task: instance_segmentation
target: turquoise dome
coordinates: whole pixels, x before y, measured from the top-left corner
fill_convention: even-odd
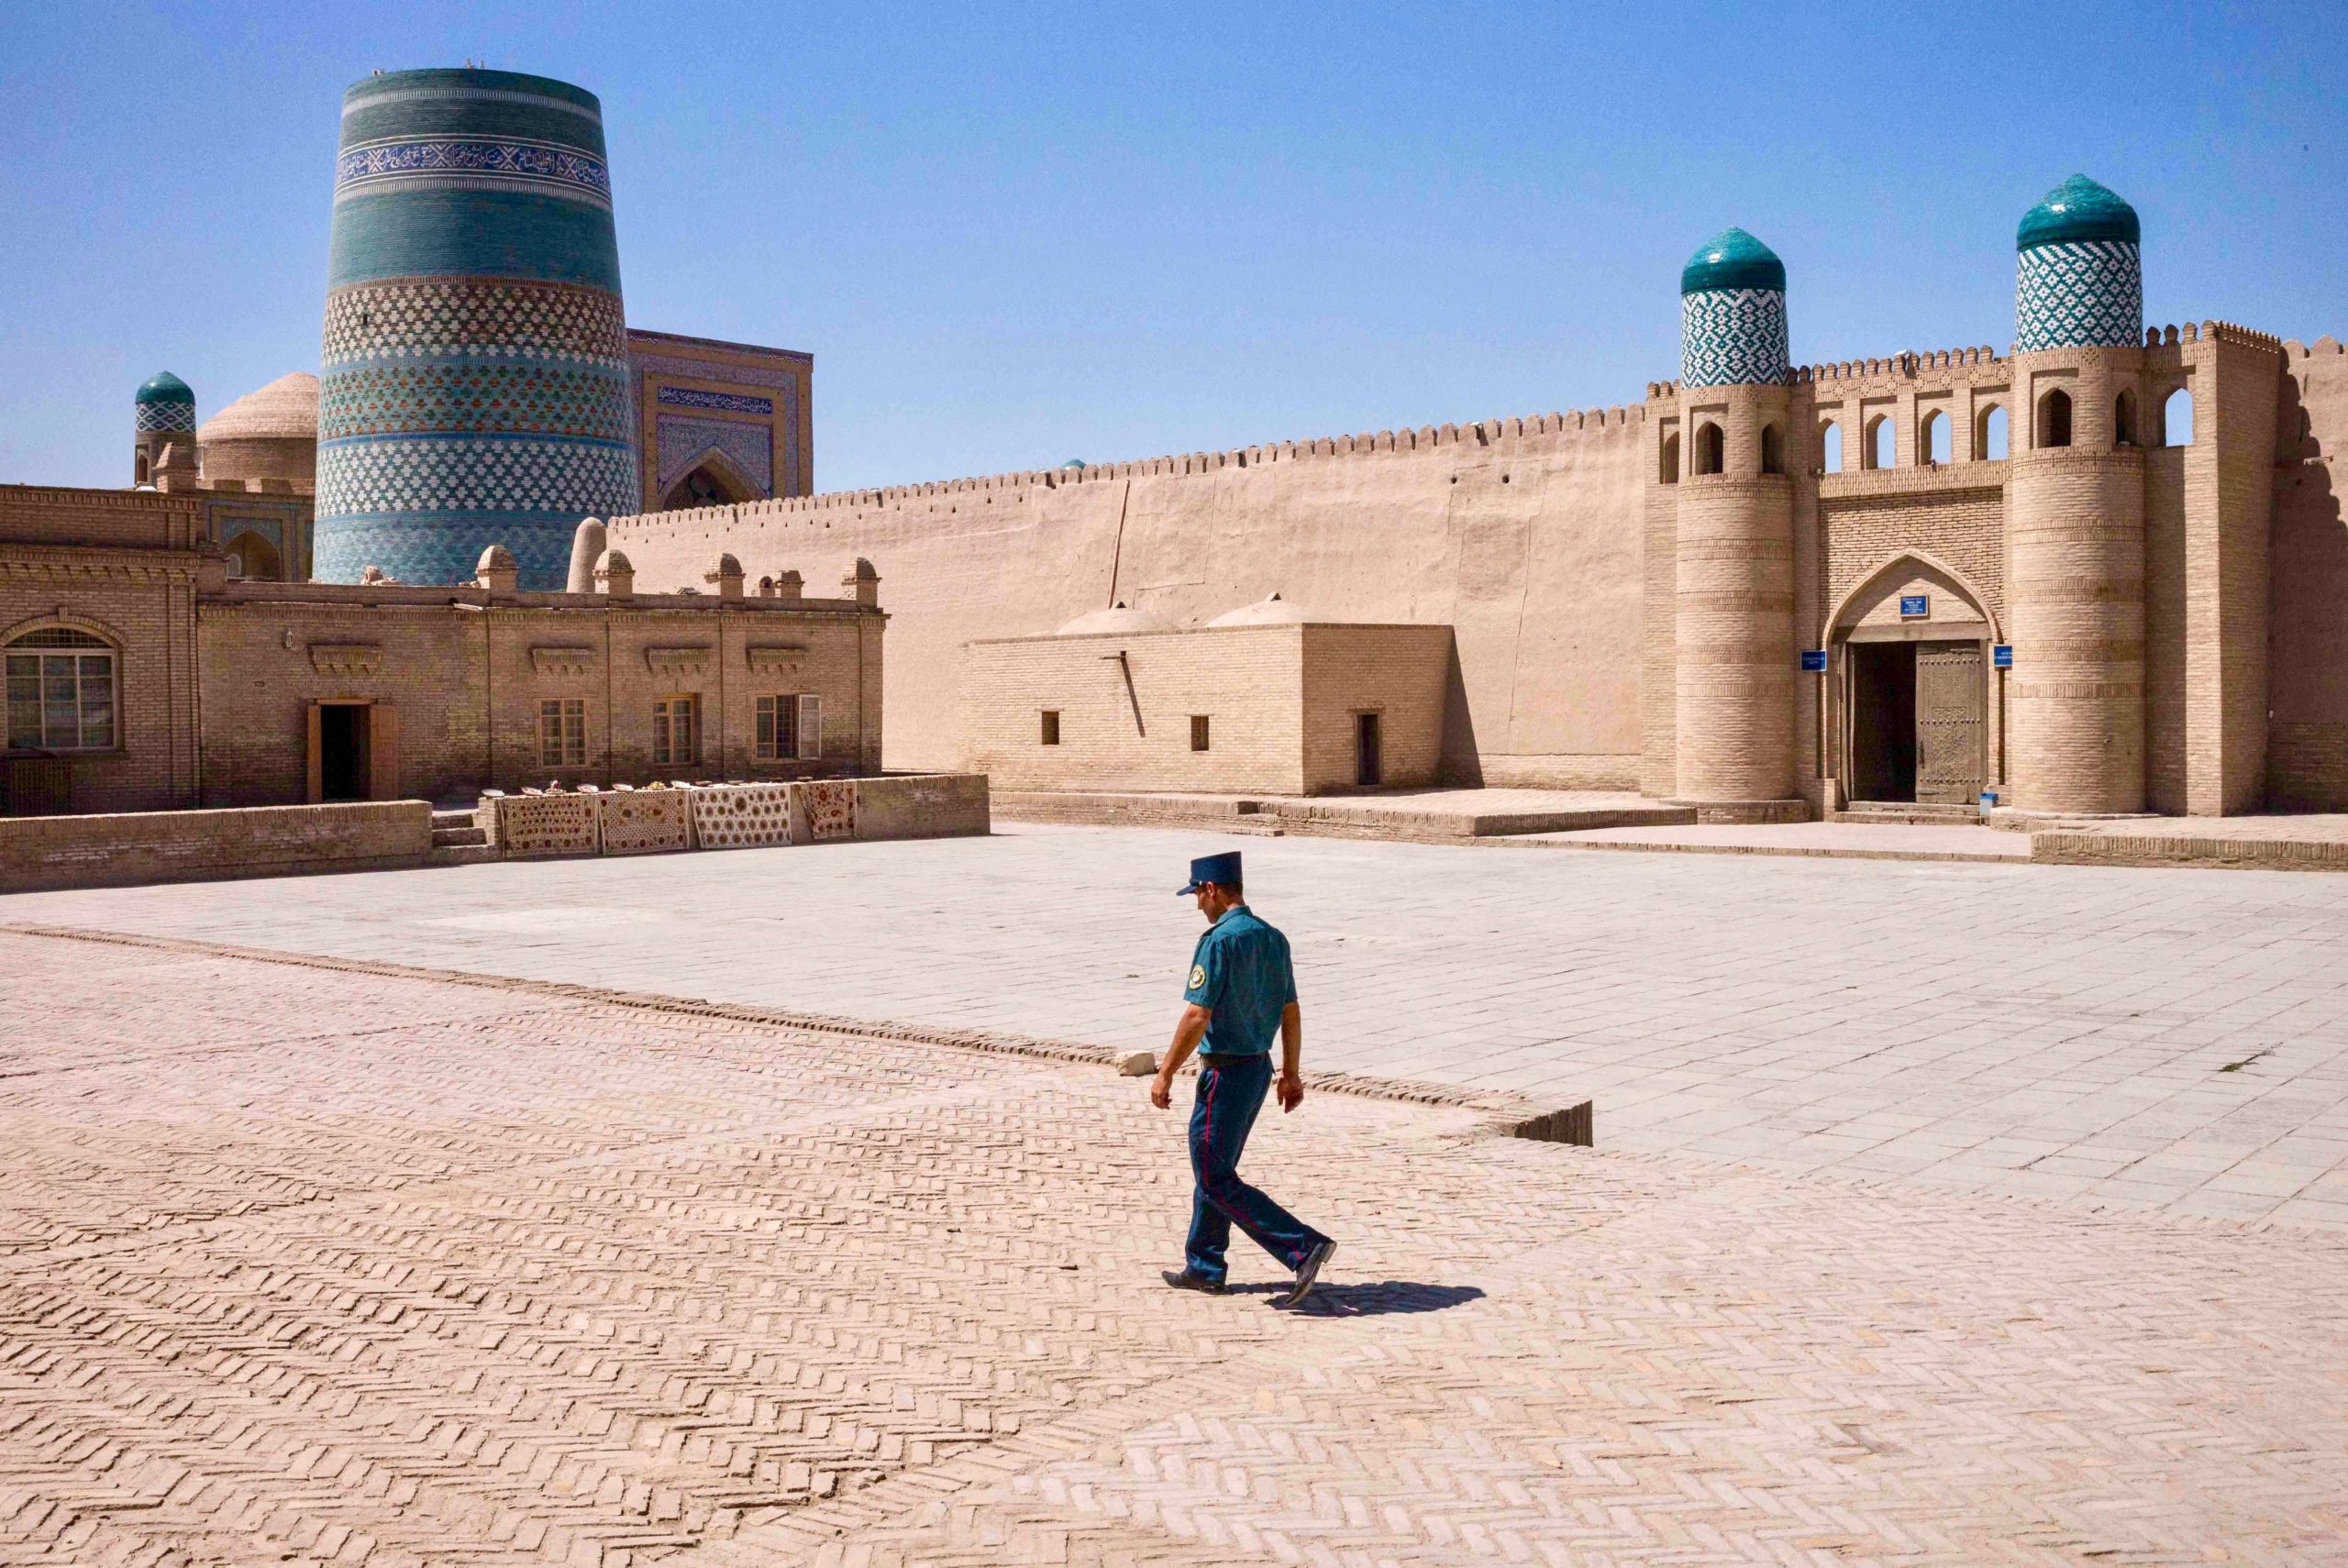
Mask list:
[[[1059,466],[1064,469],[1081,469],[1089,466],[1084,459],[1070,459]]]
[[[1680,281],[1682,295],[1707,291],[1767,289],[1783,293],[1787,285],[1783,262],[1767,246],[1741,227],[1731,226],[1700,248],[1683,269]]]
[[[2121,196],[2083,174],[2074,174],[2050,192],[2022,217],[2018,230],[2017,248],[2020,251],[2048,244],[2086,241],[2115,241],[2140,244],[2141,227],[2137,213]]]
[[[194,393],[190,387],[172,372],[162,370],[139,386],[135,395],[135,403],[140,405],[165,403],[182,403],[194,404]]]

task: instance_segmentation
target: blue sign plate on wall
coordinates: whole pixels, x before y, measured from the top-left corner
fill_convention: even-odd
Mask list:
[[[1993,668],[2011,668],[2013,664],[2013,650],[2010,645],[1993,645],[1992,651]]]
[[[1803,672],[1823,672],[1826,668],[1826,655],[1824,650],[1802,650],[1800,654],[1800,668]]]
[[[1904,618],[1929,616],[1930,612],[1930,595],[1902,595],[1899,602],[1899,613]]]

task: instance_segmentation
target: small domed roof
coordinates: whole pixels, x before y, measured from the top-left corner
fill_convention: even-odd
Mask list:
[[[135,393],[135,403],[140,405],[161,403],[183,403],[193,404],[194,398],[192,389],[174,374],[167,370],[159,372],[141,385]]]
[[[632,571],[632,566],[627,557],[619,549],[612,548],[604,551],[599,562],[599,569],[607,571]]]
[[[1080,459],[1072,458],[1058,466],[1064,469],[1081,469],[1088,467],[1087,461]]]
[[[317,377],[298,370],[280,378],[225,406],[201,426],[198,438],[205,444],[248,439],[316,439],[320,386]]]
[[[517,570],[517,562],[508,548],[501,544],[493,543],[484,549],[477,561],[477,573],[483,574],[493,570]]]
[[[2122,197],[2088,176],[2075,173],[2049,193],[2022,217],[2017,232],[2018,250],[2053,243],[2097,240],[2140,243],[2141,226],[2136,212]]]
[[[1763,242],[1741,227],[1730,226],[1698,249],[1683,269],[1680,281],[1682,295],[1704,291],[1763,289],[1783,292],[1787,285],[1783,261]]]
[[[1059,627],[1055,635],[1067,635],[1095,634],[1141,634],[1160,632],[1171,629],[1155,618],[1118,602],[1111,608],[1080,615]]]
[[[1210,620],[1206,624],[1211,627],[1227,627],[1303,624],[1308,618],[1301,608],[1285,600],[1276,591],[1264,600],[1237,607]]]
[[[729,552],[720,554],[716,564],[715,574],[720,577],[741,577],[745,575],[743,569],[737,557]]]

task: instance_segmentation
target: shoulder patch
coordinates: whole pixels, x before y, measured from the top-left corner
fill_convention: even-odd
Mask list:
[[[1206,973],[1202,965],[1194,964],[1191,970],[1188,982],[1191,988],[1197,988],[1203,986],[1206,977]]]

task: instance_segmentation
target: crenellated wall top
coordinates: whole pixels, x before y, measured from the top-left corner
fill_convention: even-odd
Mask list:
[[[733,520],[782,518],[968,492],[1033,488],[1050,490],[1142,478],[1190,476],[1336,458],[1461,447],[1537,453],[1589,435],[1622,431],[1644,420],[1644,408],[1631,405],[1382,431],[1061,469],[1038,469],[745,502],[731,505],[615,517],[606,524],[611,530],[643,532],[689,525],[699,526],[721,516]]]

